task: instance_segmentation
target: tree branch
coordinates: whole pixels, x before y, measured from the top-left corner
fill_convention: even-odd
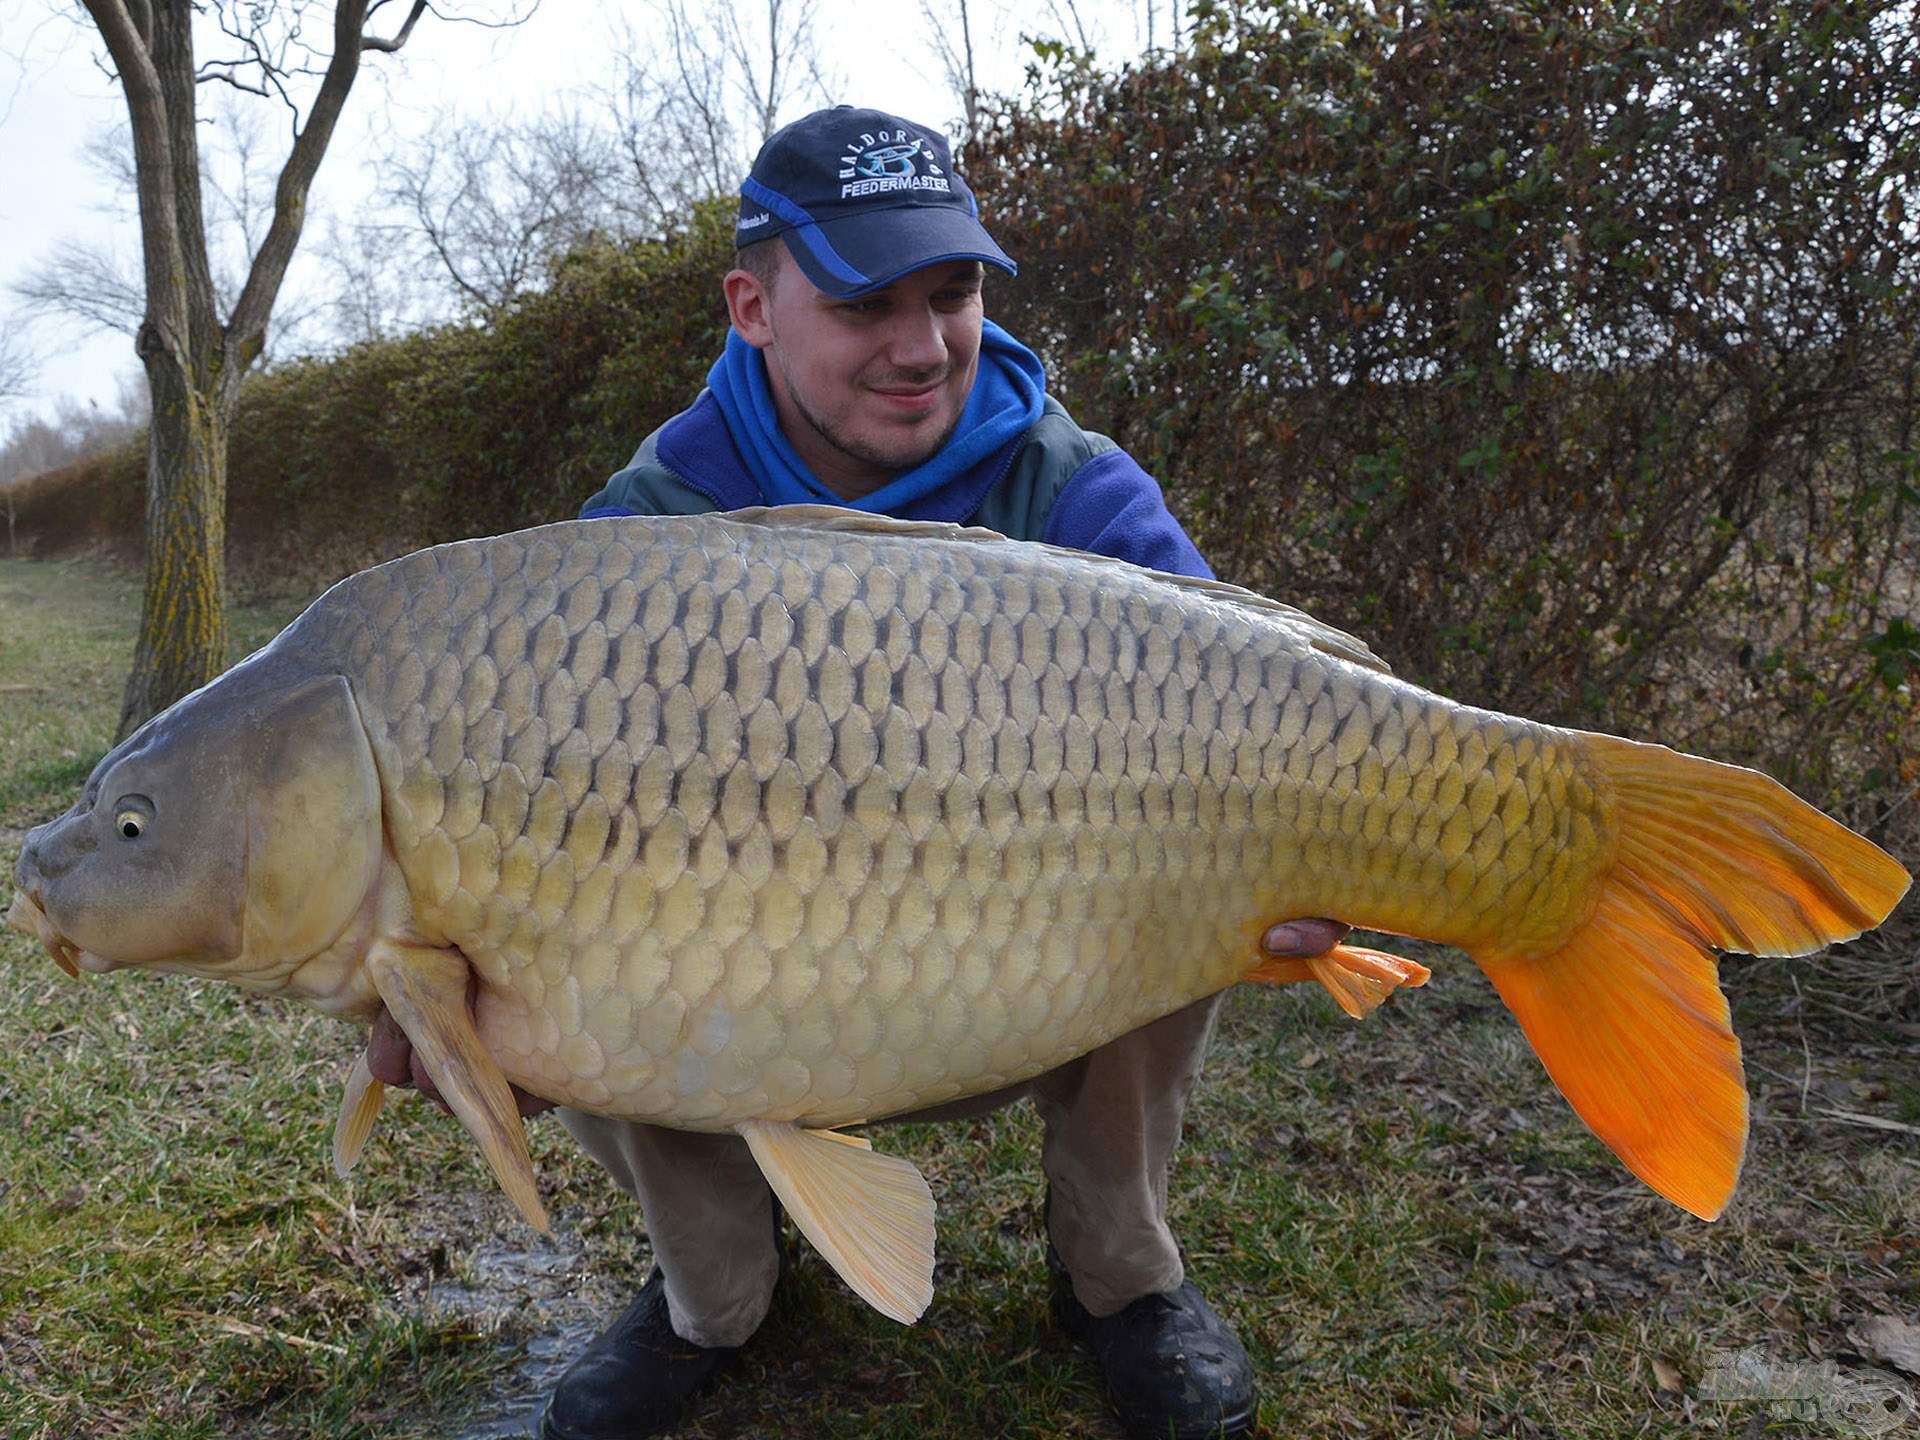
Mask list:
[[[0,399],[17,397],[25,394],[39,361],[27,346],[20,328],[9,321],[0,320]]]
[[[130,275],[109,251],[71,241],[65,249],[31,269],[10,287],[30,312],[58,312],[77,317],[92,326],[133,336],[138,332],[148,304],[139,278]]]
[[[307,196],[359,67],[367,0],[336,0],[334,52],[307,121],[296,138],[277,185],[273,221],[254,260],[227,327],[228,340],[237,348],[238,369],[244,371],[263,344],[266,322],[303,228]],[[402,33],[402,39],[426,1],[416,0],[415,11]]]
[[[391,39],[363,36],[360,43],[362,50],[387,53],[396,52],[404,46],[418,20],[428,9],[427,0],[414,0],[414,4],[399,32]]]
[[[215,71],[202,67],[201,72],[196,75],[196,83],[207,83],[211,81],[219,81],[246,93],[257,95],[263,98],[273,98],[263,86],[251,86],[237,80],[232,74]],[[208,66],[232,64],[239,62],[208,62]]]
[[[142,224],[145,282],[144,345],[162,344],[184,368],[189,338],[183,290],[177,281],[186,272],[173,179],[174,169],[168,109],[157,70],[143,34],[121,0],[84,0],[117,69],[130,112],[138,201]],[[143,0],[133,0],[151,32],[153,16]]]

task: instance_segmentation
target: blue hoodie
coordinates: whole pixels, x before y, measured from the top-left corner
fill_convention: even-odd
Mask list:
[[[1211,571],[1166,507],[1159,485],[1110,438],[1080,429],[1044,388],[1044,376],[1030,352],[989,322],[983,330],[983,375],[997,351],[1018,374],[984,397],[979,381],[958,428],[937,456],[870,496],[863,507],[903,518],[981,524],[1017,539],[1037,540],[1109,556],[1171,573],[1210,578]],[[712,372],[728,404],[709,387],[688,410],[670,419],[643,442],[630,463],[582,506],[581,519],[613,515],[688,514],[818,498],[819,483],[801,469],[797,493],[790,475],[771,475],[801,464],[783,439],[768,441],[751,372],[724,355]],[[1023,427],[1006,425],[1007,407],[1017,402],[1034,418]],[[984,427],[996,422],[1005,438],[998,437]],[[765,387],[763,360],[758,385]]]

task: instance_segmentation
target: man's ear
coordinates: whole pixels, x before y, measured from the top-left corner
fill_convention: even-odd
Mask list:
[[[743,269],[734,269],[724,277],[723,288],[732,325],[746,343],[756,348],[764,348],[771,343],[773,336],[770,314],[771,297],[765,285],[752,273]]]

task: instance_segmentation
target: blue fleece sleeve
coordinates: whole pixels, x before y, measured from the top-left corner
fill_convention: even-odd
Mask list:
[[[1120,559],[1164,572],[1211,579],[1214,574],[1166,507],[1159,484],[1124,451],[1114,447],[1093,456],[1062,487],[1050,512],[1042,539],[1046,542]]]

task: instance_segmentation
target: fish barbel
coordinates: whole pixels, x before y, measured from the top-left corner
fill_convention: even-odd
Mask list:
[[[897,1319],[914,1319],[931,1297],[932,1198],[915,1168],[835,1129],[1014,1085],[1240,980],[1320,978],[1355,1012],[1425,972],[1361,952],[1311,964],[1263,961],[1258,939],[1270,921],[1313,914],[1460,946],[1486,971],[1576,1112],[1638,1177],[1697,1216],[1717,1216],[1735,1184],[1745,1139],[1747,1096],[1713,951],[1801,954],[1879,924],[1909,883],[1893,859],[1759,774],[1650,746],[1470,708],[1398,680],[1356,639],[1254,593],[976,531],[793,506],[724,516],[574,522],[431,548],[342,580],[261,652],[166,712],[101,760],[73,811],[28,836],[12,916],[71,971],[133,965],[214,975],[363,1020],[388,1007],[525,1215],[545,1226],[509,1084],[581,1110],[745,1137],[788,1211],[855,1289]],[[336,1134],[336,1164],[351,1166],[381,1104],[363,1058],[351,1077]]]

